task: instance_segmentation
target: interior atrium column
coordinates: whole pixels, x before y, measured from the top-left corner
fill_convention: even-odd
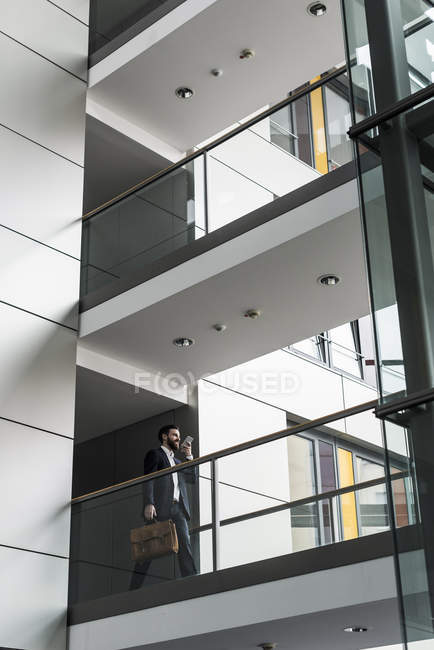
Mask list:
[[[432,617],[434,610],[434,448],[433,388],[434,384],[434,278],[432,244],[432,197],[433,187],[430,180],[433,158],[427,139],[434,129],[424,117],[424,103],[433,96],[431,78],[415,89],[410,82],[417,75],[410,63],[410,44],[407,39],[418,30],[423,39],[423,30],[432,23],[421,2],[390,0],[344,0],[343,5],[347,42],[347,56],[352,82],[353,123],[350,133],[357,145],[359,178],[371,296],[376,338],[378,371],[381,399],[376,415],[384,419],[385,444],[390,449],[399,443],[408,462],[407,488],[414,492],[414,510],[409,515],[413,533],[413,548],[403,547],[398,522],[393,522],[396,551],[397,584],[401,603],[404,641],[410,646],[413,642],[433,638]],[[399,380],[393,388],[386,374],[393,371]],[[390,499],[394,495],[392,479],[389,486]]]

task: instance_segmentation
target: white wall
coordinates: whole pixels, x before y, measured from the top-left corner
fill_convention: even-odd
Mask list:
[[[282,350],[279,350],[209,377],[208,380],[240,392],[290,413],[309,419],[314,419],[375,399],[377,394],[375,389],[356,380],[344,377],[324,367]],[[377,445],[381,445],[381,432],[379,420],[369,412],[334,422],[331,427]]]
[[[268,118],[253,127],[234,137],[210,151],[208,157],[207,178],[209,230],[214,230],[274,200],[274,196],[282,196],[317,178],[321,174],[271,142],[269,130],[270,122]]]
[[[66,610],[67,602],[71,477],[73,444],[77,310],[79,279],[88,26],[89,0],[61,0],[55,4],[44,0],[10,0],[2,3],[0,22],[0,51],[3,63],[0,74],[3,93],[0,108],[0,153],[2,204],[0,223],[0,361],[2,369],[0,381],[0,488],[3,496],[0,503],[0,603],[0,646],[32,650],[64,650],[66,646]]]
[[[282,440],[239,454],[229,456],[219,460],[220,518],[224,519],[279,504],[290,499],[286,441]],[[200,446],[200,456],[286,427],[286,414],[281,410],[220,387],[201,381],[198,387]],[[288,512],[254,519],[247,522],[221,528],[221,569],[292,552]],[[210,512],[209,490],[205,480],[200,481],[201,522],[209,521]],[[209,548],[201,546],[201,571],[211,570]]]

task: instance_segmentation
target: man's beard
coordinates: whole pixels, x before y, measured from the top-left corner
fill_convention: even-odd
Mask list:
[[[169,446],[173,451],[177,451],[178,449],[177,443],[174,441],[170,439],[168,439],[167,442]]]

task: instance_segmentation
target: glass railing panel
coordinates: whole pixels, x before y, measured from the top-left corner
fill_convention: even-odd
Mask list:
[[[320,502],[315,502],[294,507],[289,510],[289,515],[291,550],[295,552],[314,548],[320,545],[321,534],[320,519],[320,513],[324,514],[324,508],[326,513],[328,531],[330,532],[330,505],[328,501]]]
[[[274,195],[268,188],[256,182],[248,177],[239,170],[232,167],[216,157],[219,153],[218,148],[214,156],[214,150],[209,153],[207,166],[208,216],[209,232],[213,231],[274,200]],[[223,159],[228,160],[224,155]]]
[[[82,286],[82,296],[109,284],[115,283],[129,278],[142,275],[148,265],[203,236],[205,229],[205,223],[203,191],[203,159],[200,157],[182,166],[174,169],[154,182],[140,189],[84,221],[83,225]]]
[[[78,603],[132,590],[167,584],[174,580],[264,560],[385,531],[390,528],[392,518],[387,496],[392,493],[394,517],[400,529],[417,523],[407,436],[401,427],[388,430],[388,455],[393,487],[387,491],[383,448],[361,434],[350,444],[349,437],[338,430],[341,424],[359,416],[352,411],[340,415],[326,425],[309,428],[309,422],[296,433],[292,429],[275,439],[248,446],[236,452],[227,450],[176,472],[180,489],[180,503],[174,504],[171,497],[175,480],[172,475],[157,476],[135,485],[124,485],[110,492],[102,491],[73,503],[72,515],[70,583],[70,604]],[[155,515],[160,523],[171,519],[176,526],[180,546],[178,554],[171,553],[139,561],[132,557],[131,531],[142,528],[147,520]],[[361,411],[372,410],[372,404]]]
[[[362,489],[357,492],[358,507],[359,509],[360,529],[359,534],[362,536],[387,531],[390,527],[390,522],[387,501],[386,485],[385,483],[371,487]]]
[[[329,172],[353,160],[354,154],[353,149],[353,145],[347,133],[352,123],[351,116],[351,110],[349,98],[349,78],[347,73],[345,72],[323,86],[323,98],[327,129],[326,133],[327,137],[327,158]]]
[[[207,184],[208,192],[209,231],[214,230],[304,185],[352,160],[353,156],[352,145],[347,134],[350,124],[349,85],[346,75],[342,74],[329,83],[277,110],[269,116],[210,150],[208,154]],[[314,137],[313,125],[315,117],[315,123],[321,124],[321,138]]]
[[[290,501],[290,488],[287,441],[286,438],[238,453],[227,456],[219,460],[219,499],[220,519],[223,520],[238,516],[285,504]]]
[[[432,570],[431,546],[432,534],[432,502],[428,501],[432,482],[433,469],[429,451],[432,428],[432,416],[430,403],[420,406],[412,411],[408,411],[405,426],[392,422],[385,422],[385,437],[389,452],[389,470],[391,474],[396,528],[395,532],[396,554],[399,577],[402,589],[403,623],[410,648],[417,647],[419,642],[428,648],[434,643],[434,637],[432,625],[432,605],[428,578]],[[404,534],[404,528],[412,523],[412,551],[408,549],[408,536]],[[399,469],[406,466],[406,476],[399,478]]]
[[[288,511],[267,514],[228,525],[220,525],[220,567],[223,569],[281,556],[291,552],[290,533],[290,519]]]
[[[144,280],[156,261],[170,258],[175,251],[279,198],[353,160],[353,150],[347,134],[350,121],[348,77],[344,72],[328,74],[326,81],[304,95],[296,97],[258,122],[242,125],[242,130],[216,145],[208,142],[206,150],[184,164],[176,165],[161,176],[147,182],[137,189],[133,188],[106,207],[86,215],[83,224],[81,297],[111,285],[115,294]]]
[[[103,495],[89,501],[73,505],[72,512],[70,583],[70,604],[81,602],[173,580],[185,576],[205,573],[213,569],[210,492],[208,462],[197,468],[184,469],[179,481],[184,483],[188,507],[184,508],[185,492],[181,499],[181,504],[173,504],[164,497],[173,477],[160,477],[146,483],[124,488],[119,491]],[[132,557],[131,530],[144,526],[144,507],[149,500],[155,501],[157,521],[173,520],[177,530],[180,552],[149,560],[135,562]]]
[[[227,568],[299,551],[304,551],[328,544],[356,539],[360,537],[387,531],[392,527],[387,496],[386,478],[364,489],[354,485],[352,489],[340,495],[323,498],[319,495],[311,501],[305,499],[300,505],[289,503],[279,509],[275,508],[265,508],[248,516],[222,520],[220,524],[220,568]],[[402,520],[403,507],[409,508],[410,494],[407,492],[400,495],[401,503],[395,502],[395,516],[401,515],[401,525],[410,525]],[[399,479],[391,483],[395,484],[406,479]]]
[[[221,458],[218,462],[218,477],[220,536],[220,566],[224,568],[266,559],[278,555],[305,550],[332,543],[355,539],[390,529],[390,516],[381,435],[374,438],[365,412],[332,422],[327,428],[327,433],[312,429]],[[411,508],[409,491],[402,492],[400,483],[406,482],[408,471],[406,457],[398,446],[390,452],[395,458],[397,507],[400,513]],[[357,442],[349,443],[342,434],[342,428],[352,432],[357,429]],[[363,422],[358,421],[362,414],[366,416]],[[247,538],[249,549],[245,549]]]
[[[272,143],[291,154],[295,156],[300,160],[310,166],[314,166],[314,162],[311,133],[310,98],[308,94],[295,100],[289,105],[275,112],[270,118],[270,139]]]

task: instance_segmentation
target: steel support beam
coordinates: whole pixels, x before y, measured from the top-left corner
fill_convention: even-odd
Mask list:
[[[406,115],[401,113],[379,127],[379,139],[382,162],[393,272],[401,336],[407,390],[409,394],[430,389],[434,386],[434,271],[428,219],[426,209],[418,140],[406,127]],[[368,33],[377,110],[383,112],[397,102],[411,95],[400,2],[396,0],[365,0]],[[409,411],[409,432],[416,478],[421,522],[421,545],[424,549],[431,609],[434,613],[434,470],[433,405],[430,401],[423,411]],[[426,617],[426,631],[432,631],[432,620]],[[407,577],[401,571],[401,583]]]

